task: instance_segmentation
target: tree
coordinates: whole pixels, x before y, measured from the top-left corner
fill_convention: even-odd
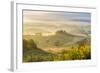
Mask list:
[[[32,49],[37,49],[37,46],[35,42],[33,41],[35,40],[30,39],[29,42],[29,48]]]
[[[28,41],[24,39],[23,40],[23,54],[28,51],[29,47],[28,49]]]
[[[57,34],[66,34],[66,31],[62,30],[60,30],[55,33]]]

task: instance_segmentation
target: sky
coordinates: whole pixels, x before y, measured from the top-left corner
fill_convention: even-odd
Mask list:
[[[78,29],[79,27],[76,26],[80,26],[81,24],[82,26],[85,25],[90,25],[91,23],[91,15],[90,13],[78,12],[60,12],[46,11],[33,11],[29,10],[25,11],[24,9],[23,14],[23,26],[24,34],[29,34],[41,32],[50,32],[63,29],[65,30],[72,31],[73,29],[75,30],[75,28],[72,27],[75,26],[77,27]],[[70,27],[72,28],[69,28]]]

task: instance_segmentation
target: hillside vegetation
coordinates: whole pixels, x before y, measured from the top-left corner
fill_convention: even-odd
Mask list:
[[[91,47],[90,41],[91,43],[90,39],[91,39],[89,35],[83,36],[79,36],[70,34],[65,31],[59,30],[58,32],[57,30],[55,35],[44,36],[43,37],[41,33],[39,33],[35,35],[24,35],[23,38],[23,62],[35,62],[50,61],[57,61],[72,60],[82,60],[91,59],[91,49],[90,45]]]

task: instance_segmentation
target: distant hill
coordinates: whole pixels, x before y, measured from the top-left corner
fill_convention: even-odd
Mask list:
[[[66,46],[74,44],[79,41],[87,37],[73,35],[66,32],[67,31],[60,30],[55,32],[57,33],[54,35],[45,36],[39,35],[24,35],[24,39],[29,40],[29,39],[33,39],[37,45],[38,47],[42,48],[55,47],[66,47]]]
[[[92,25],[83,23],[77,24],[79,23],[72,23],[74,24],[70,23],[66,23],[62,24],[49,24],[51,25],[45,24],[33,24],[35,25],[31,24],[28,24],[24,25],[23,32],[24,35],[31,35],[35,33],[48,33],[55,32],[60,30],[64,30],[69,33],[72,34],[82,36],[84,36],[91,33],[91,26]]]

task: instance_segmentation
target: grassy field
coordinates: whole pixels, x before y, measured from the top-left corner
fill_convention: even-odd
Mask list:
[[[35,62],[50,61],[57,61],[72,60],[82,60],[91,59],[91,50],[90,37],[89,35],[85,36],[78,36],[70,34],[64,31],[57,31],[55,35],[46,36],[42,36],[41,33],[39,33],[35,35],[24,35],[23,38],[23,62]]]

